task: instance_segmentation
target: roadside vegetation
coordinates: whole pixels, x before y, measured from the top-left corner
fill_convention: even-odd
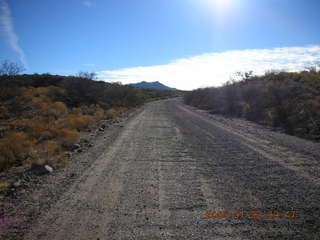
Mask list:
[[[63,164],[67,161],[66,152],[80,141],[81,132],[89,131],[98,126],[99,121],[109,119],[115,119],[128,110],[141,105],[146,102],[176,96],[177,92],[139,89],[130,86],[93,80],[96,74],[81,72],[76,76],[59,76],[47,74],[18,75],[23,69],[19,65],[4,61],[0,67],[0,173],[17,166],[24,170],[47,164],[53,166]]]
[[[244,118],[251,121],[282,129],[289,134],[317,141],[320,141],[320,72],[315,66],[309,69],[301,72],[269,72],[262,76],[254,76],[251,72],[240,74],[242,80],[238,81],[229,81],[221,87],[216,87],[199,89],[186,93],[184,97],[185,103],[201,109],[207,110],[213,114],[221,114],[229,117]]]

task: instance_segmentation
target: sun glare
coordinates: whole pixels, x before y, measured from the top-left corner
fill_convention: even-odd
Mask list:
[[[239,0],[197,0],[198,2],[200,1],[206,9],[206,11],[210,12],[214,22],[213,23],[217,26],[224,27],[231,23],[234,18],[236,10],[237,12],[239,8]]]

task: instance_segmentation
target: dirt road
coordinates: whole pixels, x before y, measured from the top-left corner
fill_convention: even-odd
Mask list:
[[[24,239],[73,239],[78,240],[101,239],[136,239],[140,240],[173,239],[320,239],[319,205],[320,201],[320,148],[318,144],[267,130],[267,129],[245,121],[212,116],[184,105],[178,99],[155,102],[147,104],[142,111],[125,124],[116,140],[104,149],[97,159],[59,196],[54,204],[34,222]],[[207,211],[211,211],[209,219],[205,219]],[[234,211],[245,214],[236,216]],[[280,212],[278,218],[275,211]]]

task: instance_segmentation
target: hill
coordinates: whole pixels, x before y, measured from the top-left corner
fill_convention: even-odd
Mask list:
[[[178,90],[176,88],[172,88],[165,85],[157,81],[155,82],[148,82],[142,81],[142,82],[130,84],[128,85],[138,88],[150,89],[165,90],[170,90],[174,91]]]

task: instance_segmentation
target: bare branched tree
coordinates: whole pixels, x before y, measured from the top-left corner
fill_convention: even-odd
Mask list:
[[[6,75],[10,76],[17,75],[22,72],[26,70],[25,69],[21,64],[13,62],[10,62],[9,60],[5,60],[0,63],[0,76]]]
[[[94,72],[80,71],[79,71],[77,75],[78,77],[83,78],[90,80],[95,80],[97,76],[98,75]]]

